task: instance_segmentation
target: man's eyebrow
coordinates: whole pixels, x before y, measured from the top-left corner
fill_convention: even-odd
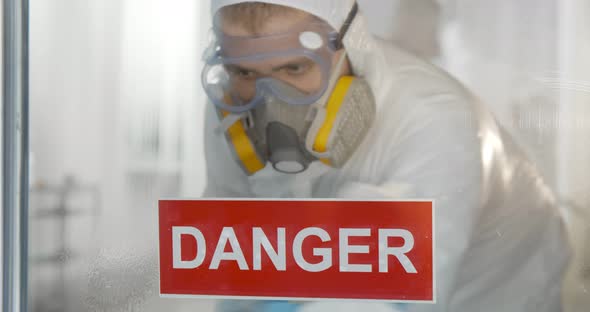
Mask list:
[[[272,68],[273,71],[278,71],[286,67],[294,65],[307,64],[312,62],[309,58],[305,57],[298,57],[298,58],[287,61],[280,65],[278,65]]]
[[[275,66],[271,69],[274,72],[279,71],[285,68],[286,67],[294,65],[307,64],[312,63],[312,62],[309,58],[302,56],[303,57],[299,57],[289,60],[288,60],[279,65]],[[252,72],[256,74],[260,74],[260,73],[257,69],[251,68],[247,66],[236,64],[226,64],[225,67],[229,70],[236,70],[247,71]]]

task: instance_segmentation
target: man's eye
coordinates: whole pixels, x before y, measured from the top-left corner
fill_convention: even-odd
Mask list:
[[[252,71],[239,69],[237,74],[240,78],[247,79],[252,79],[256,77],[256,73]]]
[[[308,70],[309,66],[305,64],[292,64],[285,67],[285,69],[289,75],[299,75],[303,74]]]
[[[229,71],[232,76],[235,76],[241,79],[252,79],[256,78],[257,74],[253,71],[239,68],[230,68]]]

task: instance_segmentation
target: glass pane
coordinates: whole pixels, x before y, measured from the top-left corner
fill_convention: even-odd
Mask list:
[[[204,194],[231,197],[375,197],[374,190],[362,183],[378,179],[366,172],[376,169],[370,161],[400,152],[394,148],[382,147],[379,154],[367,156],[354,177],[345,169],[342,174],[325,174],[326,188],[316,188],[315,175],[308,180],[266,170],[259,179],[221,170],[207,173],[213,167],[212,155],[237,168],[231,150],[224,147],[218,155],[209,149],[209,162],[205,159],[205,138],[220,123],[205,112],[214,105],[208,102],[201,83],[202,56],[213,35],[211,33],[210,1],[178,0],[175,3],[157,0],[56,0],[31,2],[31,189],[30,189],[30,311],[215,311],[216,299],[160,299],[158,270],[158,200],[163,198],[201,198]],[[368,28],[383,44],[390,44],[446,71],[475,94],[540,173],[542,178],[556,196],[572,245],[572,264],[567,268],[562,304],[566,312],[584,311],[590,305],[590,149],[586,141],[590,134],[590,6],[587,0],[401,0],[388,2],[360,0],[361,14],[367,18]],[[412,185],[417,174],[396,176],[400,184],[384,185],[386,199]],[[342,307],[336,304],[323,307],[303,304],[299,311],[335,311]],[[217,179],[235,179],[228,192],[214,192]],[[458,178],[454,176],[444,176],[437,183],[423,182],[434,188]],[[415,311],[412,305],[386,305],[392,311]],[[380,47],[368,46],[367,51],[350,51],[353,68],[360,58],[352,57]],[[252,305],[250,310],[273,311],[271,305]],[[375,92],[385,108],[392,99]],[[272,187],[292,184],[282,193]],[[395,71],[381,68],[383,78]],[[387,116],[385,120],[394,124],[398,116]],[[457,226],[457,224],[437,224],[437,228]],[[415,164],[409,159],[408,173]],[[246,306],[232,306],[247,312]],[[349,180],[359,180],[345,188]],[[347,307],[351,311],[368,308]],[[217,311],[229,311],[228,306]]]

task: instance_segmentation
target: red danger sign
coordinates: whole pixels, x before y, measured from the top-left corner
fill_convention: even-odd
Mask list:
[[[160,292],[162,296],[196,296],[236,298],[303,300],[326,299],[347,299],[404,302],[435,302],[434,266],[433,201],[394,202],[390,201],[305,201],[255,200],[164,200],[159,202],[160,254]]]

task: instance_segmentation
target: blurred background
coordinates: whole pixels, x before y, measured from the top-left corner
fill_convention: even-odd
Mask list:
[[[164,197],[199,197],[205,185],[202,133],[205,98],[200,85],[201,54],[210,28],[208,1],[182,0],[171,1],[148,0],[31,0],[31,217],[30,307],[34,311],[211,311],[213,301],[159,299],[157,263],[157,199]],[[484,99],[503,125],[517,138],[559,196],[575,249],[575,257],[566,280],[565,305],[568,312],[587,311],[590,301],[590,181],[590,52],[590,0],[403,0],[379,1],[363,0],[361,6],[375,35],[394,42],[449,71]]]

